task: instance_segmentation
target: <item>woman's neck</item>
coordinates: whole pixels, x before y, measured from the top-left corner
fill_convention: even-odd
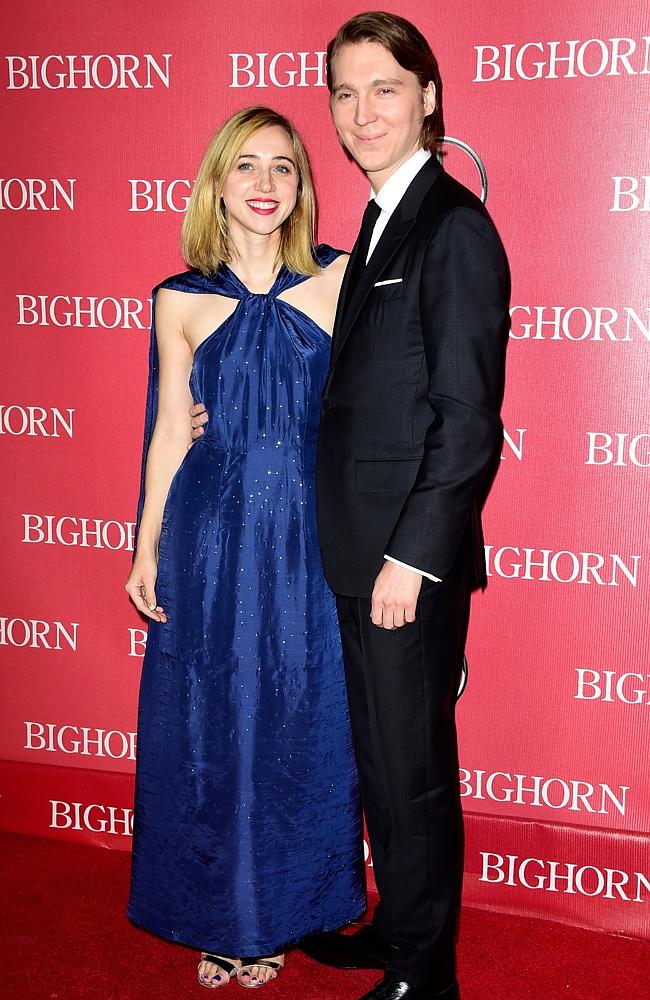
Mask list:
[[[278,270],[277,262],[280,239],[279,231],[266,235],[237,230],[230,233],[233,247],[233,256],[230,267],[249,290],[256,293],[267,293],[273,284]]]

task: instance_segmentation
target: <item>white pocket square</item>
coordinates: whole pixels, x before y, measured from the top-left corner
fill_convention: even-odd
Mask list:
[[[374,287],[377,287],[400,283],[404,280],[401,278],[393,278],[379,281],[374,284]]]

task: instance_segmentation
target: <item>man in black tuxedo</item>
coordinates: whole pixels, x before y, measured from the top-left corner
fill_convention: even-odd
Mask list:
[[[327,934],[306,942],[304,950],[318,960],[342,967],[385,967],[384,979],[361,1000],[458,998],[454,948],[462,878],[462,832],[454,708],[467,630],[471,590],[486,583],[480,508],[503,434],[499,415],[508,324],[509,279],[506,258],[496,230],[479,199],[445,173],[435,157],[436,139],[444,134],[439,69],[427,41],[412,24],[392,14],[369,13],[349,20],[329,44],[327,66],[331,113],[341,144],[366,174],[373,189],[341,289],[333,337],[331,364],[323,398],[317,469],[319,538],[326,577],[337,597],[353,735],[380,902],[371,927],[350,936]]]

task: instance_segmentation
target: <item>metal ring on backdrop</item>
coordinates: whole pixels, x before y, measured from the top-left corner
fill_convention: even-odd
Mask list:
[[[467,686],[469,669],[467,657],[464,654],[461,670],[461,677],[457,694],[456,701],[458,701],[464,692]]]
[[[468,154],[474,163],[478,170],[481,182],[481,201],[485,204],[487,200],[488,188],[488,180],[485,168],[481,159],[474,149],[462,140],[446,135],[437,141],[439,142],[454,145],[463,150]],[[441,152],[439,151],[437,155],[439,161],[442,162]]]

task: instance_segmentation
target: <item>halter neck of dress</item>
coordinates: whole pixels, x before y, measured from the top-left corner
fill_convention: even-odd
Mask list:
[[[196,270],[191,270],[172,276],[159,284],[154,291],[163,288],[197,294],[217,294],[238,299],[258,297],[275,299],[280,293],[309,279],[309,275],[299,274],[289,271],[283,264],[280,268],[273,284],[267,293],[251,292],[240,279],[227,265],[223,265],[216,273],[207,276]],[[325,244],[319,244],[314,251],[316,260],[321,268],[325,268],[344,252]]]
[[[255,297],[226,265],[208,277],[196,270],[186,271],[166,279],[153,289],[153,299],[160,288],[199,294],[217,294],[240,300]],[[154,308],[151,329],[149,352],[149,368],[140,489],[136,522],[136,545],[145,497],[145,479],[147,454],[156,420],[158,400],[158,354],[156,342]],[[272,287],[265,296],[272,299],[282,311],[294,308],[289,303],[277,298],[281,292],[307,280],[309,276],[296,274],[282,266]],[[315,257],[320,267],[325,268],[345,252],[320,243],[314,250]],[[266,297],[260,294],[258,298]]]

